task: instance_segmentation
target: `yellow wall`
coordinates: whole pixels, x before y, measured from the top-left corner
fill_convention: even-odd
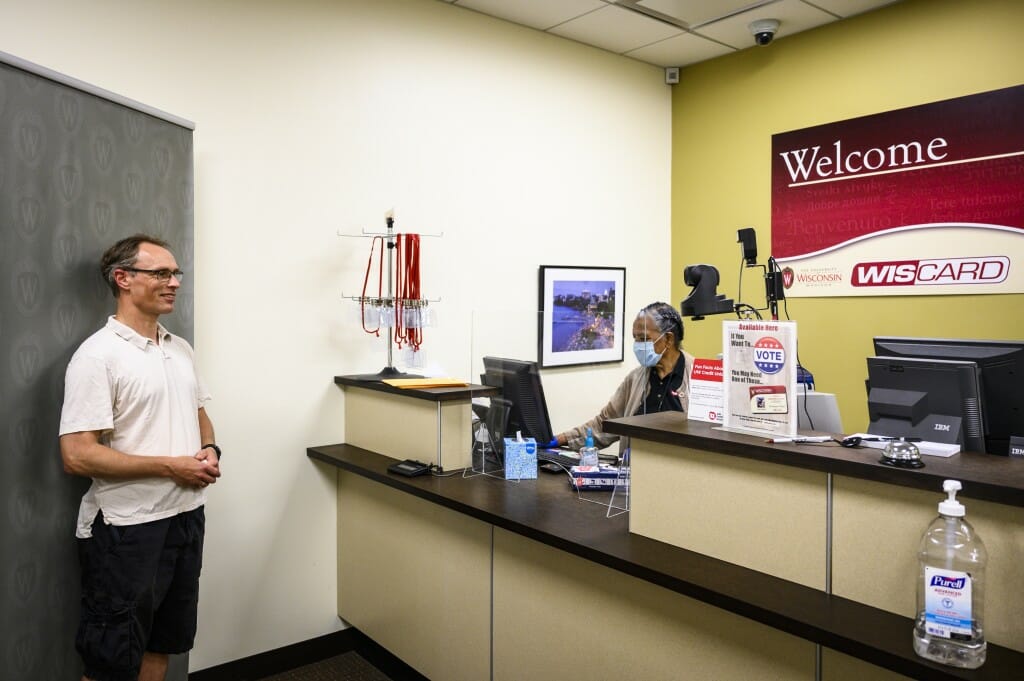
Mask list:
[[[721,273],[720,293],[736,297],[740,257],[735,230],[747,226],[756,226],[761,264],[770,253],[770,147],[772,134],[1024,83],[1024,3],[1017,0],[908,0],[902,3],[781,40],[766,48],[752,49],[685,69],[673,95],[672,293],[677,304],[688,292],[681,275],[687,264],[712,263]],[[865,357],[872,354],[871,338],[878,334],[978,338],[1024,338],[1024,294],[1004,295],[794,299],[788,302],[789,315],[798,322],[801,362],[815,374],[818,389],[838,394],[845,431],[852,432],[866,428]],[[721,352],[721,321],[730,317],[724,315],[686,324],[686,347],[700,357]],[[763,307],[764,295],[758,269],[744,272],[743,301]]]

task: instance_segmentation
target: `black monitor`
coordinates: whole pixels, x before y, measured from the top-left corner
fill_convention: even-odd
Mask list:
[[[484,356],[483,361],[485,372],[482,377],[482,382],[486,385],[500,388],[502,392],[502,399],[508,403],[509,410],[507,424],[503,436],[515,438],[517,431],[521,432],[523,437],[532,437],[542,445],[554,440],[538,367],[536,362]]]
[[[870,421],[868,432],[875,435],[898,437],[914,437],[929,441],[960,445],[964,450],[981,451],[985,448],[978,366],[972,362],[882,356],[868,358],[868,406]]]
[[[1024,341],[916,338],[898,337],[875,337],[874,342],[875,355],[968,361],[975,362],[981,372],[982,414],[985,437],[985,447],[978,450],[994,454],[1008,455],[1010,436],[1024,436]]]

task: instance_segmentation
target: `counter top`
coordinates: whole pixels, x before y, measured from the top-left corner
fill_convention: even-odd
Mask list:
[[[439,402],[457,401],[462,400],[467,401],[477,397],[486,397],[500,395],[501,389],[489,386],[472,384],[464,387],[448,387],[417,389],[409,389],[397,388],[379,381],[361,379],[353,375],[346,376],[336,376],[334,381],[337,385],[354,387],[425,400]]]
[[[308,457],[475,518],[697,600],[916,679],[965,679],[980,680],[1014,678],[1024,667],[1024,654],[990,643],[986,663],[980,670],[961,670],[935,664],[915,656],[911,644],[911,619],[628,532],[628,515],[606,518],[604,506],[581,501],[569,490],[567,477],[542,473],[538,479],[511,482],[484,476],[464,478],[460,475],[407,478],[389,474],[386,469],[395,459],[350,445],[340,444],[308,448]]]
[[[925,467],[918,469],[897,468],[879,463],[880,450],[867,448],[845,448],[836,443],[810,444],[769,444],[765,437],[726,431],[710,423],[689,420],[681,412],[664,412],[606,421],[604,428],[608,433],[779,464],[941,493],[943,479],[958,479],[964,484],[959,496],[1024,507],[1024,459],[969,452],[963,452],[948,458],[924,456]]]

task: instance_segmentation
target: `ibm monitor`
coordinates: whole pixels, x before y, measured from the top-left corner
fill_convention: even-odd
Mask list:
[[[978,367],[974,362],[888,357],[868,357],[868,406],[870,421],[868,432],[875,435],[898,437],[914,437],[929,441],[960,445],[966,451],[984,451],[984,437]]]
[[[896,357],[969,361],[973,362],[979,367],[982,396],[982,416],[985,433],[985,446],[976,450],[1006,456],[1009,451],[1009,438],[1015,435],[1024,437],[1024,341],[919,338],[897,337],[875,337],[874,342],[875,354]]]

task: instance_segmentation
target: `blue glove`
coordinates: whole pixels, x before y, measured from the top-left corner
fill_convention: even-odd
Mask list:
[[[558,447],[558,442],[556,437],[549,442],[542,445],[543,448],[548,449],[554,449]]]

